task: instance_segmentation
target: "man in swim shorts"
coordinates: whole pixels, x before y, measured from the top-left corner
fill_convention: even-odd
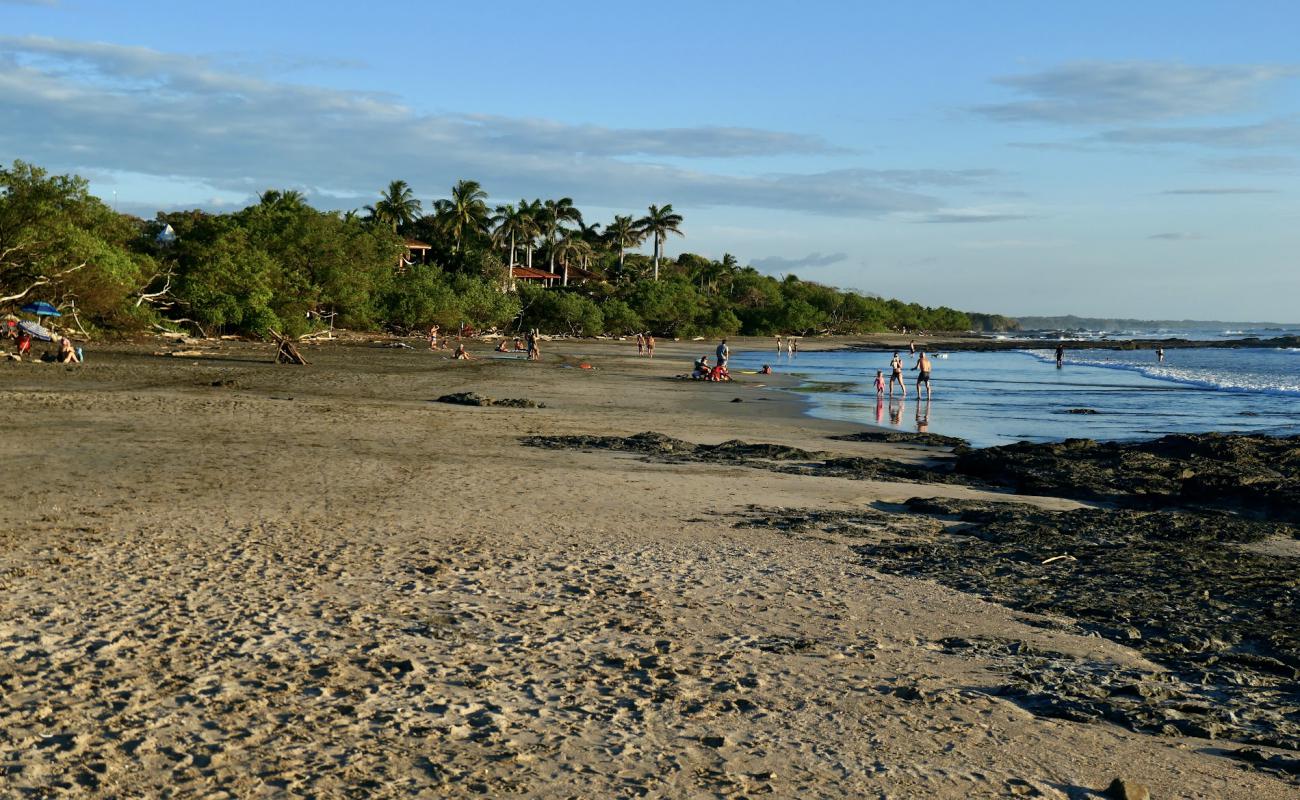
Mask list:
[[[931,394],[931,388],[930,384],[932,363],[924,351],[921,350],[916,366],[913,368],[918,370],[917,385],[918,403],[922,385],[924,385],[926,398],[928,400]]]

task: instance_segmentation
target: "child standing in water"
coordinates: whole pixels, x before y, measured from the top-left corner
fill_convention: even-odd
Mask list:
[[[874,384],[878,398],[882,397],[885,392],[885,382],[882,370],[878,370],[875,379]]]

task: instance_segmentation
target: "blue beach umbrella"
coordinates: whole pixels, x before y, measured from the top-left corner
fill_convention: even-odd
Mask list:
[[[18,329],[27,333],[34,338],[41,341],[53,342],[53,334],[42,326],[36,323],[28,321],[23,321],[17,324]]]
[[[45,301],[37,301],[28,304],[21,307],[21,312],[34,314],[40,317],[62,317],[61,313],[51,304]]]

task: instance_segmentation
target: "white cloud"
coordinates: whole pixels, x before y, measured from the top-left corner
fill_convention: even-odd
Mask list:
[[[1300,147],[1300,126],[1294,119],[1274,119],[1263,122],[1245,125],[1137,127],[1105,131],[1093,137],[1097,141],[1114,144],[1144,145],[1186,144],[1209,147],[1250,149],[1257,148]]]
[[[773,256],[751,259],[750,264],[756,268],[765,272],[772,273],[787,272],[795,269],[806,268],[818,268],[830,266],[845,261],[848,257],[847,253],[840,252],[823,254],[818,251],[805,256],[792,258]]]
[[[1294,66],[1198,66],[1166,62],[1112,62],[1084,61],[1068,63],[1037,73],[998,78],[994,81],[1028,98],[1007,103],[978,106],[974,111],[997,120],[1091,125],[1162,120],[1233,113],[1250,107],[1266,84],[1298,74]]]
[[[199,181],[217,191],[251,194],[272,187],[300,187],[315,196],[366,202],[392,178],[406,179],[422,196],[438,195],[459,178],[475,178],[499,198],[569,195],[580,203],[637,209],[651,202],[671,202],[679,207],[738,206],[860,217],[937,210],[944,204],[924,189],[967,186],[998,174],[988,170],[868,169],[738,176],[657,163],[654,159],[818,155],[842,152],[819,138],[796,133],[718,126],[678,129],[624,129],[465,113],[422,114],[388,95],[282,83],[234,71],[203,58],[134,47],[34,37],[0,39],[0,150],[49,166],[74,165]]]
[[[1200,240],[1205,238],[1202,234],[1183,232],[1166,232],[1151,235],[1147,238],[1154,240],[1175,241],[1183,241]]]
[[[1240,195],[1263,194],[1275,194],[1277,190],[1259,188],[1243,187],[1202,187],[1200,188],[1185,188],[1165,190],[1160,194],[1171,195]]]
[[[964,224],[991,223],[1032,219],[1031,215],[1022,213],[972,209],[955,209],[942,211],[927,215],[914,221],[919,223],[932,224]]]

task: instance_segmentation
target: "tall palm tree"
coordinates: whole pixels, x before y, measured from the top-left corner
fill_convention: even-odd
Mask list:
[[[631,215],[624,216],[616,215],[613,222],[606,226],[605,233],[605,239],[618,251],[620,271],[625,265],[625,254],[627,249],[638,246],[643,242],[645,235]]]
[[[476,180],[460,180],[453,186],[450,200],[441,200],[434,202],[435,209],[443,218],[444,225],[454,240],[454,252],[459,252],[463,241],[467,234],[482,233],[487,229],[489,213],[485,200],[489,197]]]
[[[643,236],[653,236],[654,243],[653,260],[655,281],[659,280],[659,264],[666,238],[669,233],[674,233],[680,236],[685,236],[678,228],[683,221],[682,216],[673,212],[672,205],[668,204],[661,208],[655,205],[649,205],[647,216],[637,220],[636,224]]]
[[[515,258],[517,250],[518,224],[520,217],[519,209],[511,203],[497,205],[493,210],[493,215],[489,218],[489,223],[492,227],[492,241],[508,251],[508,266],[512,269],[515,265]]]
[[[581,237],[580,233],[572,232],[557,243],[553,253],[560,259],[563,273],[562,285],[568,286],[569,276],[569,265],[570,259],[576,258],[581,260],[585,264],[594,251],[591,245]]]
[[[381,198],[372,206],[365,206],[371,220],[377,223],[390,225],[395,233],[401,225],[408,225],[420,217],[421,204],[405,181],[395,180],[390,183],[385,191],[381,192]]]
[[[521,220],[520,236],[526,253],[526,266],[531,269],[533,265],[533,253],[536,247],[537,239],[543,234],[543,219],[545,215],[545,209],[541,199],[535,199],[531,202],[521,199],[519,209]]]
[[[531,264],[531,246],[538,234],[538,230],[527,202],[522,200],[519,205],[503,204],[495,207],[494,214],[489,221],[494,227],[492,234],[493,242],[509,252],[507,264],[507,289],[513,286],[514,269],[517,264],[516,257],[518,248],[522,245],[529,249]]]
[[[544,212],[541,221],[542,227],[550,253],[550,270],[554,273],[555,257],[555,248],[558,235],[563,231],[565,223],[572,222],[582,224],[582,216],[580,210],[575,207],[571,198],[564,197],[557,200],[548,200],[543,204]]]

